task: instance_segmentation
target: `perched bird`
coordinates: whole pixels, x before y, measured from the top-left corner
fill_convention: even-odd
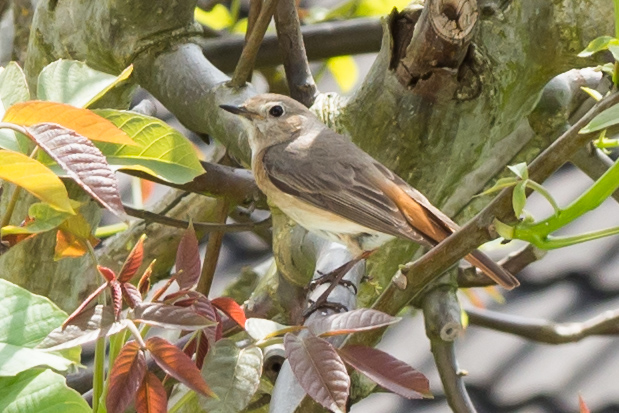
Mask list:
[[[250,98],[239,106],[221,105],[222,109],[239,116],[250,124],[249,141],[252,152],[252,169],[258,186],[272,203],[304,228],[328,239],[345,244],[355,257],[375,249],[395,237],[405,238],[429,247],[434,246],[458,229],[457,224],[431,204],[422,194],[358,147],[347,137],[331,130],[303,105],[286,96],[274,94],[262,94]],[[519,285],[518,280],[480,251],[476,250],[464,258],[505,289],[511,289]]]

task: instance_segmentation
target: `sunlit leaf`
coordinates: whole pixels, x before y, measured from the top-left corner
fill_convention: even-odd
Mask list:
[[[144,248],[143,246],[146,236],[144,233],[140,238],[127,257],[121,269],[117,278],[119,282],[124,283],[130,281],[131,279],[137,272],[142,263],[143,258],[144,254]]]
[[[165,389],[156,375],[151,372],[147,372],[137,392],[135,403],[137,413],[163,413],[167,412],[167,397]]]
[[[181,290],[193,287],[197,282],[200,276],[201,270],[201,264],[200,259],[199,246],[195,231],[191,223],[185,231],[178,246],[175,265],[177,272],[180,272],[176,278],[176,280]]]
[[[107,282],[101,285],[94,291],[85,299],[83,301],[76,309],[72,314],[67,317],[62,324],[63,329],[68,325],[74,323],[78,316],[82,314],[91,302],[102,292],[107,288]]]
[[[372,309],[362,308],[342,313],[338,313],[323,317],[317,318],[308,324],[309,329],[316,335],[322,335],[327,336],[341,334],[347,334],[355,332],[366,331],[387,326],[400,321],[400,317],[394,317],[382,312]]]
[[[327,66],[341,90],[344,94],[350,92],[357,82],[359,77],[357,64],[352,56],[348,55],[349,56],[340,56],[329,58],[327,61]]]
[[[54,260],[57,261],[66,258],[77,258],[86,254],[89,248],[87,244],[88,240],[78,237],[71,233],[59,229],[56,233],[56,242],[54,252]]]
[[[60,211],[64,211],[70,213],[74,213],[70,203],[68,194],[66,188],[60,179],[48,168],[39,162],[20,153],[11,151],[0,150],[0,179],[11,182],[23,188],[39,199],[47,203],[51,206]]]
[[[601,130],[617,124],[619,123],[619,105],[615,105],[603,111],[599,114],[584,127],[580,131],[581,134],[589,133]]]
[[[137,342],[133,341],[126,344],[121,350],[116,359],[109,375],[109,386],[106,398],[106,407],[108,413],[123,413],[136,394],[141,384],[147,370],[146,365],[146,361],[144,353],[140,348]]]
[[[112,303],[116,319],[119,319],[122,309],[122,302],[123,294],[120,285],[117,281],[113,281],[109,283],[109,288],[111,295]]]
[[[23,126],[30,126],[42,123],[54,123],[74,131],[92,141],[113,143],[120,145],[126,145],[137,146],[137,144],[124,132],[112,124],[109,120],[105,119],[91,111],[86,109],[82,109],[69,105],[55,102],[33,101],[18,103],[10,107],[6,112],[3,121],[12,123]]]
[[[589,44],[583,51],[578,54],[579,57],[588,57],[600,51],[608,49],[608,46],[612,44],[619,45],[619,40],[616,39],[610,36],[602,36],[592,40]]]
[[[298,382],[309,396],[324,407],[334,412],[345,412],[350,384],[350,379],[343,362],[334,347],[328,342],[320,337],[310,336],[301,338],[289,333],[284,336],[284,345],[287,359]]]
[[[69,413],[91,413],[92,411],[87,402],[74,390],[67,387],[64,377],[47,369],[31,369],[13,377],[0,377],[0,410],[4,413],[56,412]]]
[[[146,342],[146,346],[154,360],[165,372],[193,390],[203,395],[212,397],[214,394],[204,380],[196,366],[191,359],[175,346],[164,339],[157,337],[151,337]]]
[[[100,143],[96,144],[106,156],[110,164],[120,169],[132,169],[142,171],[172,183],[181,184],[188,182],[205,172],[199,161],[194,148],[184,136],[161,120],[134,112],[106,109],[93,111],[110,121],[129,135],[139,146],[119,146]]]
[[[510,171],[516,175],[520,179],[524,180],[528,179],[528,168],[526,162],[522,162],[522,163],[507,166]]]
[[[262,372],[263,356],[261,350],[256,347],[238,348],[231,339],[222,339],[216,343],[206,358],[202,370],[202,375],[219,398],[209,398],[193,395],[187,395],[185,407],[182,411],[188,413],[206,412],[211,413],[227,413],[243,411],[247,407],[260,384],[260,379]]]
[[[132,70],[132,65],[118,76],[112,75],[94,70],[89,67],[84,63],[79,61],[60,59],[46,66],[39,74],[37,89],[37,97],[42,100],[70,104],[77,107],[86,107],[92,103],[117,84],[128,78]]]
[[[344,361],[382,387],[399,395],[411,399],[416,399],[424,397],[431,397],[428,380],[424,375],[405,363],[380,350],[371,347],[361,346],[347,346],[339,350],[340,355]]]
[[[599,101],[603,98],[603,95],[598,91],[594,89],[587,87],[582,86],[581,89],[582,90],[594,99],[594,100]]]
[[[196,7],[194,13],[195,20],[201,24],[216,30],[224,29],[230,26],[235,22],[228,8],[221,4],[216,4],[209,12]]]
[[[122,219],[126,217],[119,193],[117,181],[104,156],[89,140],[73,131],[55,124],[45,123],[31,126],[27,128],[31,136],[42,149],[83,189],[104,207]]]
[[[142,303],[142,296],[139,290],[133,285],[129,283],[124,283],[120,285],[122,291],[122,295],[125,300],[130,308],[134,308],[138,305]]]
[[[149,291],[150,287],[150,276],[152,275],[154,264],[155,266],[156,260],[157,259],[154,259],[145,270],[138,283],[138,289],[142,295],[144,295]]]
[[[0,71],[0,119],[3,118],[6,109],[16,103],[26,101],[30,99],[28,85],[24,73],[16,62],[10,62],[4,70]],[[6,129],[0,129],[0,148],[3,148],[23,153],[27,153],[32,145],[25,137],[15,134],[12,130]]]
[[[234,321],[240,326],[244,328],[246,320],[244,311],[235,301],[228,297],[219,297],[212,300],[211,303],[216,307],[222,311],[230,318]]]
[[[377,16],[383,16],[389,14],[395,6],[399,10],[403,9],[412,2],[409,0],[349,0],[339,4],[336,8],[335,8],[327,12],[323,18],[323,19],[330,20],[338,18],[364,17]]]
[[[57,227],[67,219],[70,215],[70,213],[56,210],[46,203],[34,203],[29,208],[28,217],[32,219],[28,221],[26,225],[22,226],[9,226],[3,227],[1,231],[2,235],[15,234],[34,234],[48,231]],[[70,200],[73,208],[79,207],[79,203]]]
[[[181,307],[170,305],[154,303],[144,303],[134,308],[134,316],[136,321],[165,328],[191,330],[195,330],[215,325],[216,323],[197,313],[190,307]]]

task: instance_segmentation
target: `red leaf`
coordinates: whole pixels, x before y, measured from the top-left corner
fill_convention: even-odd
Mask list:
[[[141,294],[135,286],[129,283],[122,283],[121,286],[122,294],[125,300],[130,308],[134,308],[138,305],[142,303],[142,298]]]
[[[113,365],[109,378],[109,387],[106,399],[107,413],[123,413],[131,401],[138,390],[146,372],[146,360],[143,352],[136,341],[131,341],[122,348]]]
[[[97,268],[100,273],[105,279],[106,281],[111,282],[115,280],[116,280],[116,276],[113,270],[109,269],[109,268],[98,265],[97,264]]]
[[[217,321],[217,313],[215,309],[210,300],[204,296],[200,296],[192,302],[192,307],[196,313],[200,314],[208,319],[213,321]]]
[[[123,265],[118,276],[119,282],[124,283],[130,281],[140,267],[142,263],[144,252],[143,244],[146,237],[145,235],[142,235],[126,259]]]
[[[284,337],[284,344],[286,355],[295,376],[305,392],[317,402],[326,408],[334,412],[345,412],[350,384],[350,379],[345,366],[334,347],[324,339],[311,335],[303,338],[287,333]]]
[[[114,282],[109,283],[112,298],[112,302],[116,319],[118,320],[120,317],[122,309],[122,296],[123,298],[122,290],[120,284],[116,281],[112,281]]]
[[[228,297],[218,297],[211,301],[212,305],[216,307],[222,311],[230,318],[243,328],[245,327],[246,317],[244,311],[235,301]]]
[[[581,395],[579,395],[579,412],[582,413],[590,413],[590,411]]]
[[[168,374],[184,384],[193,390],[206,396],[214,396],[214,394],[203,379],[199,370],[189,357],[174,345],[159,337],[152,337],[147,340],[146,345],[156,363]]]
[[[197,338],[198,342],[197,350],[196,355],[196,365],[199,370],[201,370],[206,356],[210,348],[209,341],[204,331],[201,331]]]
[[[199,334],[197,334],[191,339],[190,340],[183,349],[183,352],[190,358],[192,357],[196,350]]]
[[[134,308],[134,314],[136,321],[142,322],[148,324],[166,328],[190,330],[196,330],[214,325],[214,322],[196,313],[192,307],[180,307],[171,305],[155,303],[144,303]]]
[[[124,220],[126,216],[120,197],[116,178],[105,157],[97,147],[88,139],[71,130],[52,123],[40,123],[26,128],[33,140],[83,189],[105,208]]]
[[[150,289],[150,277],[152,274],[154,265],[156,261],[157,260],[153,260],[146,269],[140,279],[138,283],[138,289],[142,295],[143,295],[147,294]]]
[[[192,224],[190,224],[180,241],[177,252],[175,265],[178,274],[176,280],[181,290],[189,289],[197,282],[200,276],[201,266],[198,241]]]
[[[407,364],[397,359],[386,353],[372,347],[358,346],[347,346],[340,349],[339,353],[346,363],[350,365],[363,374],[382,387],[397,394],[410,399],[416,399],[424,397],[431,397],[428,379],[421,373],[417,371]]]
[[[109,285],[105,283],[100,286],[84,300],[72,314],[68,316],[68,318],[64,321],[62,325],[62,330],[75,319],[88,305],[95,298]]]
[[[308,326],[311,331],[316,335],[327,336],[341,334],[347,334],[355,332],[370,330],[387,326],[399,321],[400,318],[391,316],[385,313],[371,309],[364,308],[341,313],[339,313],[324,317],[314,319]]]
[[[151,372],[147,372],[137,392],[135,403],[136,411],[139,413],[163,413],[167,412],[167,397],[165,389],[156,375]]]

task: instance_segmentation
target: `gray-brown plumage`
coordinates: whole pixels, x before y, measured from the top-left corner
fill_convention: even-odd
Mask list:
[[[240,106],[222,106],[222,108],[251,122],[249,141],[252,151],[252,167],[257,183],[273,204],[302,226],[327,238],[346,244],[354,254],[375,249],[393,237],[406,238],[430,247],[443,240],[459,227],[454,222],[431,204],[422,194],[355,145],[346,137],[329,129],[304,106],[288,97],[272,94],[254,96]],[[500,285],[509,289],[520,285],[516,278],[478,250],[465,257]]]

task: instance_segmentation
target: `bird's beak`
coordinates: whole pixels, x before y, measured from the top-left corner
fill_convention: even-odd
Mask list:
[[[243,106],[225,105],[220,105],[220,109],[221,108],[233,114],[242,116],[248,119],[254,118],[259,116],[255,113],[248,110]]]

